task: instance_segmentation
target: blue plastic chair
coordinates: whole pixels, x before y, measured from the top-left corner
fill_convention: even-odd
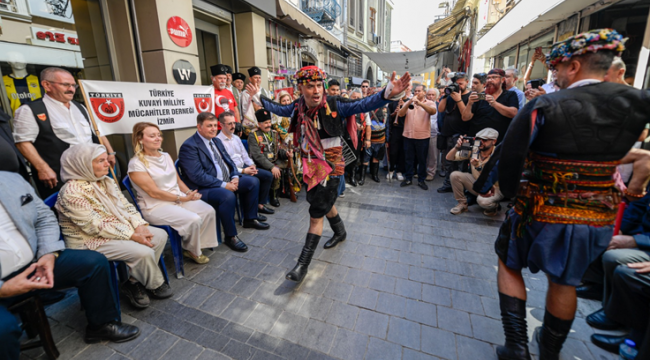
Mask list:
[[[247,152],[250,152],[249,148],[248,141],[244,139],[240,140],[242,141],[242,143],[244,146]]]
[[[114,294],[116,298],[116,302],[118,311],[121,315],[120,297],[119,290],[119,285],[118,266],[125,264],[118,261],[109,261],[110,270],[111,282],[113,289]],[[45,205],[53,209],[58,197],[58,191],[44,200]],[[62,234],[60,234],[60,238],[63,240]]]
[[[159,228],[167,232],[171,245],[176,271],[176,275],[179,279],[184,277],[184,265],[182,243],[182,237],[171,226],[165,225],[158,225],[150,224],[151,226]],[[132,199],[137,210],[142,214],[133,191],[129,176],[127,175],[122,181],[122,182]],[[163,272],[167,279],[167,273],[165,268]]]

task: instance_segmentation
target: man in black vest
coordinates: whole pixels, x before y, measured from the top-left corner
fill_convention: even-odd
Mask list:
[[[542,270],[549,280],[543,324],[536,337],[541,360],[557,359],[571,327],[577,306],[576,290],[587,268],[608,246],[612,237],[620,194],[614,187],[613,175],[620,160],[626,155],[645,127],[650,109],[650,94],[624,85],[602,82],[615,54],[623,51],[625,39],[613,29],[599,29],[580,34],[555,44],[547,58],[548,66],[557,70],[557,85],[563,90],[534,98],[514,118],[502,142],[498,167],[499,188],[506,197],[516,197],[514,207],[508,212],[495,244],[495,250],[499,258],[498,283],[501,312],[506,341],[504,346],[496,347],[499,359],[529,359],[526,313],[526,289],[521,270],[526,266],[534,273]],[[480,194],[490,193],[496,172],[492,171],[486,183],[482,175],[473,187]],[[487,168],[496,162],[491,160]]]
[[[40,77],[41,83],[46,93],[43,98],[26,104],[17,109],[14,121],[14,135],[16,146],[37,172],[38,179],[34,179],[40,196],[44,199],[59,190],[63,184],[60,178],[60,158],[62,153],[71,146],[83,143],[99,142],[92,128],[87,111],[83,105],[72,100],[78,87],[72,74],[63,68],[49,67],[42,71]],[[115,153],[106,137],[101,138],[108,151],[108,160],[111,166],[115,166]]]
[[[346,233],[344,225],[334,205],[337,196],[340,178],[344,173],[345,162],[342,155],[341,137],[345,129],[356,141],[356,122],[347,121],[347,129],[342,128],[343,119],[355,114],[371,111],[400,98],[409,84],[410,76],[408,72],[396,80],[394,71],[387,87],[374,95],[355,101],[351,101],[338,96],[326,97],[323,83],[327,78],[325,72],[316,66],[307,66],[299,70],[294,77],[298,84],[301,95],[298,101],[288,105],[281,105],[263,96],[259,97],[259,88],[253,83],[247,85],[248,94],[257,94],[252,98],[267,110],[280,116],[292,118],[289,132],[294,134],[294,146],[300,147],[303,167],[303,179],[307,186],[307,200],[310,205],[310,226],[305,243],[297,264],[285,277],[289,280],[299,282],[304,279],[315,250],[321,237],[323,225],[323,217],[327,216],[328,221],[335,235],[325,244],[325,248],[329,248],[346,239]]]

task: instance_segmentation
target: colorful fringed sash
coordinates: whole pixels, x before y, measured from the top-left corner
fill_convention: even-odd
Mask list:
[[[558,224],[582,224],[594,226],[604,226],[614,224],[617,212],[616,207],[621,196],[614,187],[613,175],[616,171],[617,161],[603,162],[566,160],[547,157],[536,154],[532,154],[527,160],[525,174],[529,182],[523,181],[519,189],[515,204],[515,211],[525,220],[522,225],[535,221]]]

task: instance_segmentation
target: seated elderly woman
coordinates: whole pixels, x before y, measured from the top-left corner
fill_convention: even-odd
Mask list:
[[[109,165],[105,146],[95,144],[78,144],[66,150],[61,156],[61,178],[67,183],[61,188],[55,207],[59,216],[59,223],[67,248],[95,250],[105,255],[109,261],[123,261],[129,267],[131,278],[125,282],[121,290],[135,308],[144,308],[150,305],[150,297],[160,299],[172,297],[172,290],[165,282],[158,263],[167,239],[167,233],[160,229],[148,227],[148,223],[144,220],[133,205],[128,202],[113,179],[107,177]]]
[[[177,231],[183,239],[182,244],[184,255],[200,265],[209,262],[209,258],[202,254],[201,248],[210,248],[218,246],[216,220],[216,214],[214,208],[201,200],[201,194],[194,190],[189,189],[179,176],[169,154],[160,151],[162,140],[162,135],[158,126],[152,123],[141,122],[134,125],[132,135],[135,156],[129,161],[128,172],[132,183],[137,193],[137,201],[145,219],[155,224],[169,225]]]

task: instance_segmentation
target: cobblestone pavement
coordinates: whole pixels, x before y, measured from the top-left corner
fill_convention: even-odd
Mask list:
[[[284,199],[276,214],[269,216],[270,231],[241,230],[241,238],[251,250],[241,255],[221,246],[213,253],[206,251],[212,261],[203,267],[186,261],[184,279],[174,278],[171,251],[167,249],[166,256],[174,297],[163,301],[152,300],[151,308],[138,311],[122,300],[123,321],[138,325],[143,333],[132,342],[87,345],[82,340],[85,318],[75,290],[63,301],[47,308],[54,336],[62,359],[351,359],[460,359],[496,359],[495,346],[504,342],[497,299],[496,266],[493,243],[503,216],[487,219],[475,205],[466,213],[455,217],[448,212],[455,203],[451,194],[438,194],[435,190],[442,182],[438,176],[426,192],[415,186],[400,189],[398,182],[376,184],[368,178],[365,187],[349,188],[336,205],[347,227],[348,240],[329,250],[322,249],[323,239],[305,281],[299,286],[284,280],[285,274],[295,263],[303,244],[309,221],[304,191],[295,205]],[[577,318],[563,350],[562,359],[604,360],[617,358],[593,345],[588,338],[593,332],[583,318],[598,307],[598,303],[580,300]],[[546,280],[541,274],[527,274],[530,337],[543,317]],[[44,357],[38,348],[24,353],[23,358]],[[326,222],[323,238],[328,238],[332,233]],[[531,343],[531,352],[537,353],[537,346]]]

